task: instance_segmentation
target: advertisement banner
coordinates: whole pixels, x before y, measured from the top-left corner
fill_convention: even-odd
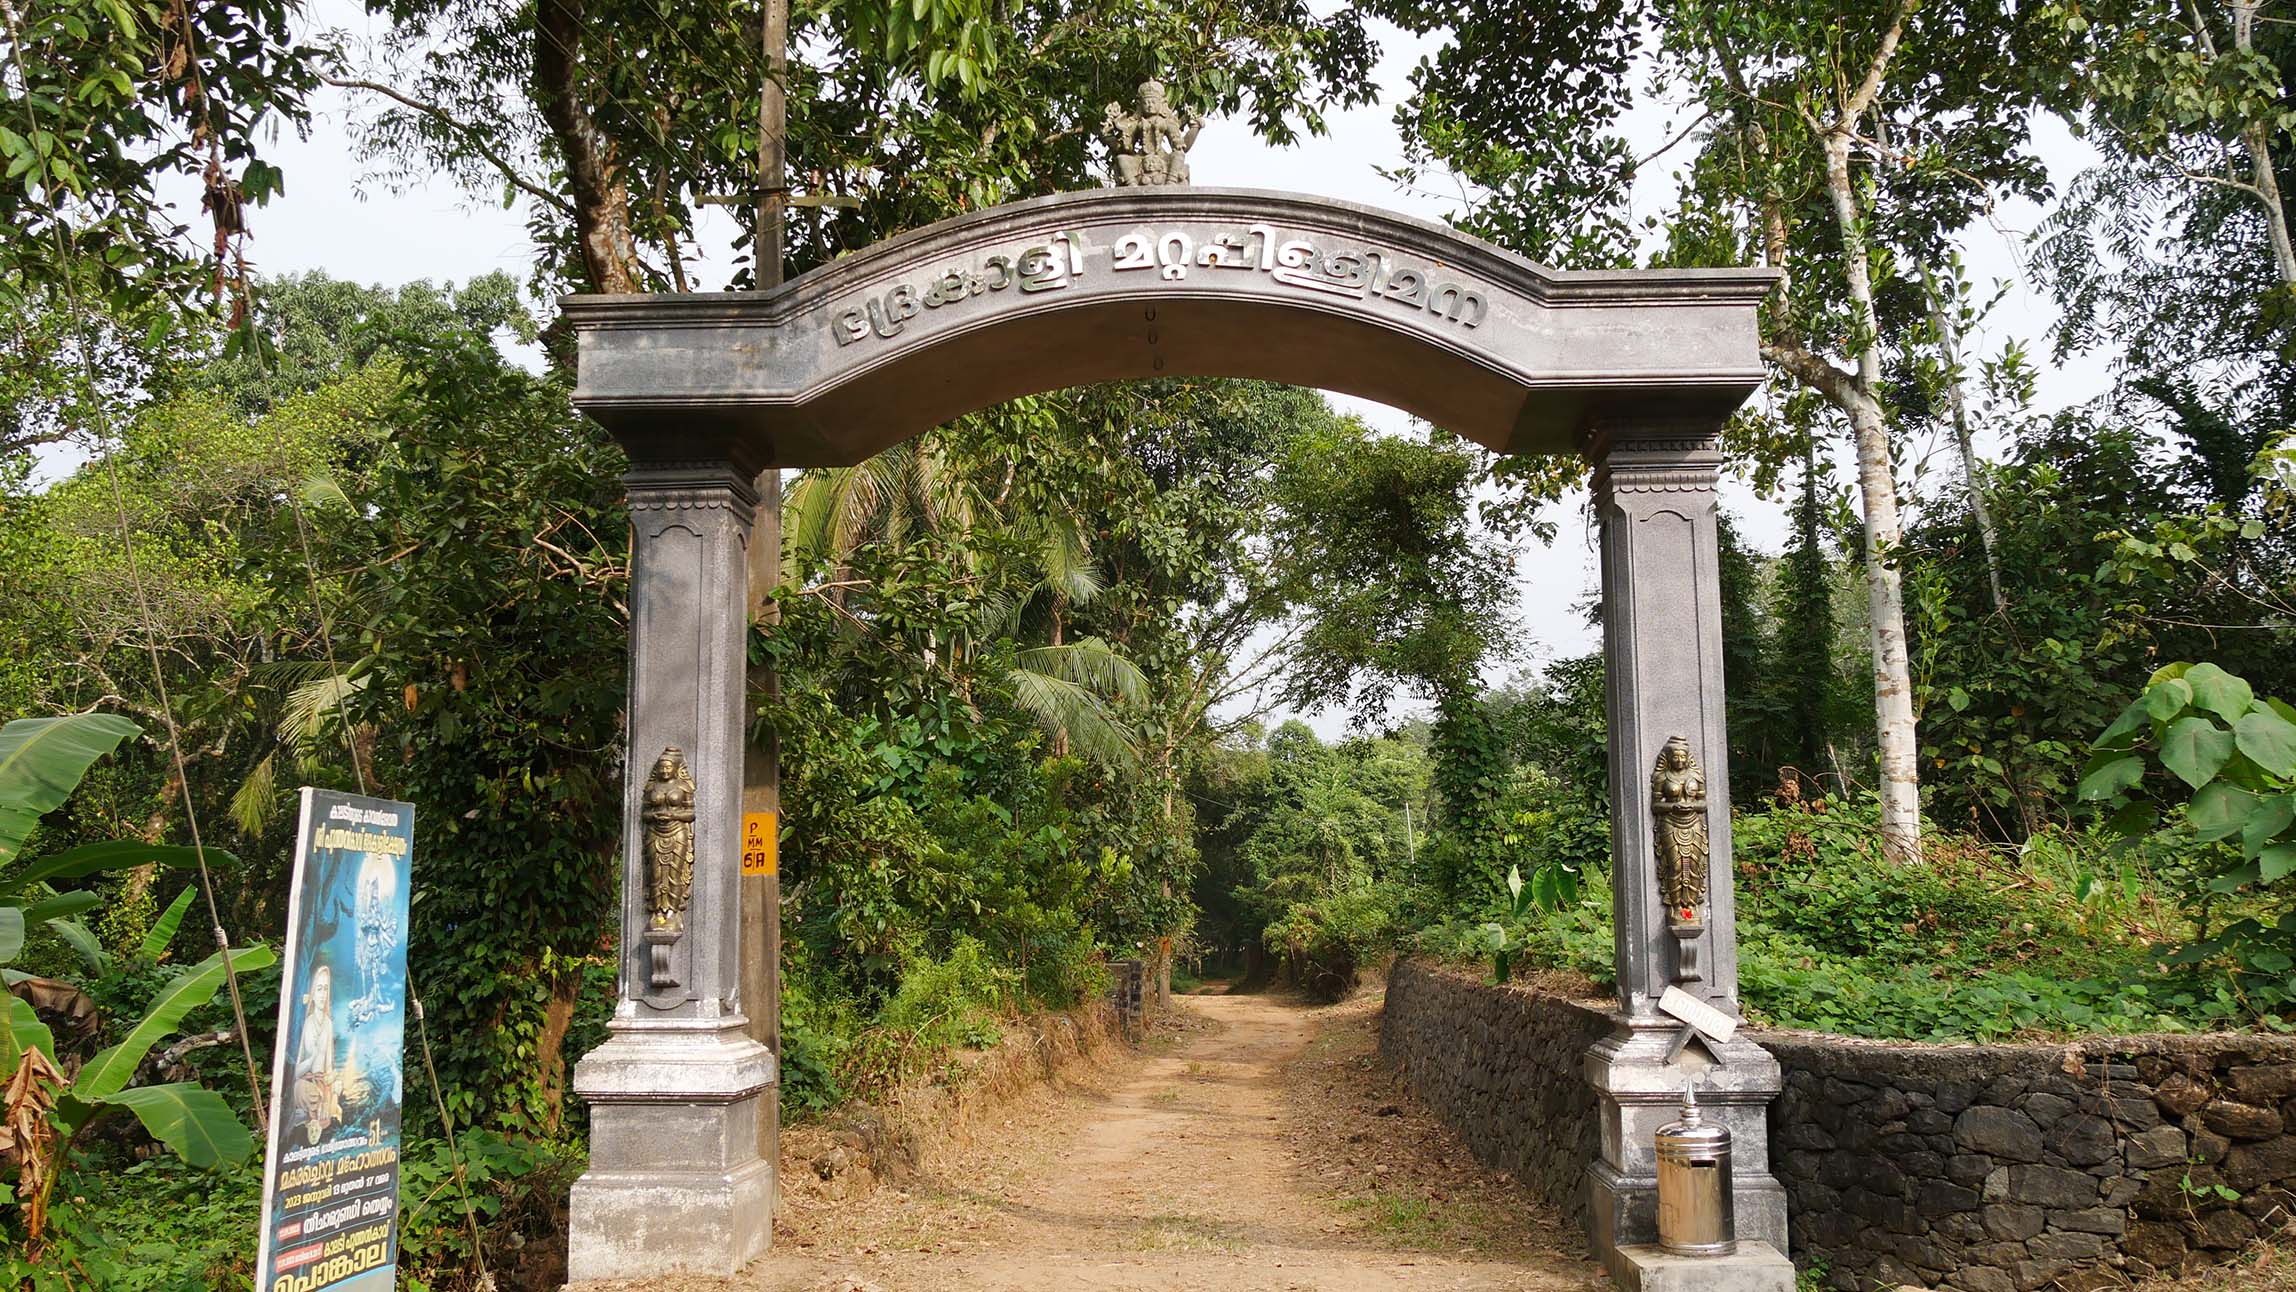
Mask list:
[[[408,997],[406,955],[414,808],[409,804],[304,787],[301,800],[273,1072],[265,1186],[255,1286],[258,1292],[391,1292],[396,1264],[403,1051]]]

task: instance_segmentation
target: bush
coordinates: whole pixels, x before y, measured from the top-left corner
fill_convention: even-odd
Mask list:
[[[1335,1001],[1344,997],[1358,983],[1361,963],[1392,943],[1395,907],[1391,896],[1378,888],[1366,887],[1332,893],[1312,902],[1293,902],[1276,922],[1269,924],[1262,935],[1266,946],[1280,957],[1298,985],[1319,1000]]]
[[[1882,860],[1875,805],[1826,799],[1734,817],[1741,1003],[1752,1020],[1767,1025],[1879,1038],[1935,1041],[2203,1029],[2251,1025],[2284,1026],[2273,1007],[2281,984],[2224,956],[2205,963],[2170,953],[2189,935],[2183,899],[2214,873],[2173,841],[2156,836],[2128,846],[2102,830],[2047,830],[2014,847],[1932,830],[1921,864],[1899,865]],[[1518,967],[1559,970],[1607,984],[1615,981],[1608,875],[1588,872],[1576,901],[1514,913],[1503,890],[1413,934],[1406,943],[1423,954],[1488,966],[1502,945]]]
[[[480,1262],[473,1258],[471,1232],[474,1219],[485,1264],[506,1289],[556,1287],[564,1278],[565,1201],[571,1184],[584,1168],[585,1154],[577,1144],[510,1137],[482,1128],[462,1131],[458,1141],[463,1167],[463,1186],[457,1187],[452,1156],[444,1139],[409,1141],[402,1150],[400,1190],[400,1272],[408,1292],[473,1292],[481,1287]]]
[[[28,1286],[33,1292],[94,1287],[110,1292],[243,1292],[251,1287],[253,1236],[258,1229],[262,1184],[260,1161],[215,1171],[194,1169],[170,1158],[72,1171],[58,1189],[74,1203],[52,1213],[51,1241]]]
[[[903,974],[897,989],[878,1014],[874,1024],[848,1047],[838,1081],[848,1093],[863,1094],[896,1086],[923,1073],[936,1055],[953,1048],[984,1048],[1002,1040],[1001,1020],[1018,1002],[1021,974],[995,964],[984,946],[972,937],[959,937],[946,958],[914,962]]]

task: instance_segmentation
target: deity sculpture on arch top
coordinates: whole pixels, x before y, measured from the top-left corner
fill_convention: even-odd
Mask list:
[[[1112,142],[1118,187],[1156,186],[1188,183],[1190,178],[1186,154],[1196,140],[1203,124],[1200,113],[1175,111],[1170,104],[1165,85],[1153,78],[1140,84],[1138,112],[1125,112],[1119,104],[1108,104],[1103,125]]]

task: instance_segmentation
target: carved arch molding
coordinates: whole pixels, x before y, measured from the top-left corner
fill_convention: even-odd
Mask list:
[[[1094,382],[1160,376],[1251,377],[1349,393],[1406,410],[1502,453],[1570,453],[1586,425],[1607,419],[1718,423],[1763,381],[1755,314],[1775,275],[1762,269],[1554,272],[1447,227],[1351,204],[1291,194],[1178,187],[1093,190],[1019,202],[931,225],[812,271],[771,292],[567,297],[563,308],[580,341],[577,405],[605,424],[639,462],[714,458],[757,468],[851,464],[959,415],[1017,397]]]

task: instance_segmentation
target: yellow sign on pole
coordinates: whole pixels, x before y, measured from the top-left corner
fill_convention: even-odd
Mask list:
[[[774,812],[746,813],[743,818],[741,874],[746,875],[776,875],[778,859],[778,814]]]

